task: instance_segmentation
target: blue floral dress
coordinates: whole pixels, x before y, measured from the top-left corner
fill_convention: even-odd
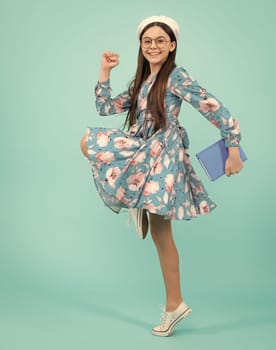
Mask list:
[[[220,129],[220,134],[225,140],[226,146],[238,146],[240,139],[239,124],[217,98],[205,89],[182,67],[176,67],[171,73],[168,81],[165,98],[165,107],[168,123],[165,129],[154,131],[154,125],[152,117],[147,108],[147,99],[148,93],[157,75],[155,75],[143,83],[139,95],[137,109],[137,122],[127,131],[116,128],[88,127],[86,131],[86,144],[88,151],[88,160],[91,165],[94,180],[99,194],[106,206],[118,214],[121,209],[130,207],[145,208],[150,212],[162,215],[167,219],[182,220],[188,220],[200,214],[208,213],[217,206],[208,195],[199,177],[195,172],[186,152],[189,146],[187,131],[179,124],[178,117],[182,101],[188,102],[213,124]],[[102,116],[126,112],[130,106],[130,97],[127,90],[114,98],[111,97],[112,92],[109,81],[98,82],[95,88],[97,112]]]

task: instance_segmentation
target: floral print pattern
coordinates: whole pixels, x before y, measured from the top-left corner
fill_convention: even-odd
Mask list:
[[[140,92],[137,105],[137,122],[127,131],[112,128],[88,127],[86,135],[86,144],[88,151],[88,160],[92,168],[93,178],[98,191],[104,203],[118,214],[122,208],[136,207],[146,209],[150,212],[162,215],[167,219],[178,220],[189,220],[199,214],[206,214],[213,210],[216,206],[206,191],[199,177],[194,170],[187,153],[189,141],[185,128],[179,124],[178,117],[181,105],[183,101],[192,105],[195,109],[220,130],[220,134],[225,140],[226,146],[238,146],[241,137],[238,123],[217,98],[204,88],[182,67],[176,67],[172,72],[169,78],[165,98],[165,109],[168,123],[165,129],[154,131],[153,119],[147,108],[147,95],[157,75],[152,76],[150,80],[143,83]],[[127,90],[113,98],[109,80],[104,82],[98,82],[95,88],[96,102],[96,107],[99,114],[104,116],[126,112],[130,106],[130,97]]]

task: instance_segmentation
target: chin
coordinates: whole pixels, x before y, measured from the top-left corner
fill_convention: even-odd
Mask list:
[[[154,57],[150,56],[147,56],[147,60],[150,62],[158,63],[162,63],[164,61],[163,58],[162,58],[159,56]]]

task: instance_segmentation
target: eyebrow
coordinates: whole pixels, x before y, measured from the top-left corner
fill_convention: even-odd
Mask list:
[[[161,35],[162,36],[157,36],[156,38],[152,38],[147,36],[146,37],[142,37],[142,39],[153,39],[164,38],[165,40],[165,37]]]

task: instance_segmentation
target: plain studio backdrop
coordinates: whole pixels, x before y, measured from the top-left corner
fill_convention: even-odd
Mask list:
[[[209,346],[215,349],[272,349],[275,344],[275,293],[276,289],[275,274],[275,114],[272,107],[275,100],[275,18],[275,2],[271,0],[197,1],[111,1],[101,2],[80,0],[70,1],[1,0],[0,4],[1,72],[1,121],[0,136],[1,150],[0,323],[0,346],[2,350],[63,349],[181,349],[202,349]],[[150,331],[160,318],[159,304],[165,303],[165,294],[158,257],[149,233],[145,242],[138,239],[133,224],[127,226],[128,214],[117,215],[104,206],[95,188],[90,167],[81,153],[79,143],[87,126],[122,127],[125,115],[98,117],[95,107],[94,91],[103,50],[111,50],[120,53],[120,65],[113,70],[111,80],[114,95],[126,89],[135,73],[138,49],[136,29],[141,19],[154,15],[168,15],[179,21],[181,32],[178,44],[177,62],[222,102],[239,121],[242,132],[242,145],[249,158],[239,175],[210,182],[198,163],[195,153],[220,138],[219,131],[191,106],[183,101],[180,117],[181,124],[187,128],[191,142],[190,153],[193,164],[209,193],[218,206],[211,214],[188,221],[173,222],[174,236],[179,252],[183,298],[193,307],[193,314],[176,329],[173,337],[164,339],[152,336]]]

